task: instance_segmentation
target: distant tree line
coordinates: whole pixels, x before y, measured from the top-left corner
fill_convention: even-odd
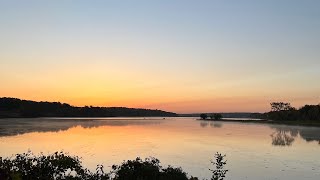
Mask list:
[[[0,98],[0,118],[15,117],[116,117],[125,116],[129,117],[160,116],[172,117],[177,116],[177,114],[160,110],[143,109],[120,107],[95,107],[91,106],[77,107],[64,103],[56,102],[38,102],[13,98]]]
[[[320,122],[320,104],[318,105],[306,105],[298,109],[295,108],[290,105],[290,103],[278,102],[274,102],[270,103],[271,107],[271,111],[263,114],[261,114],[261,117],[265,119],[269,119],[277,121],[316,121]]]
[[[222,118],[250,118],[254,116],[256,116],[256,114],[261,114],[259,113],[243,112],[231,112],[227,113],[218,113],[220,114],[224,117]],[[189,114],[178,114],[179,117],[200,117],[201,114],[199,113],[193,113]],[[213,114],[215,113],[205,113],[209,116],[208,117]]]

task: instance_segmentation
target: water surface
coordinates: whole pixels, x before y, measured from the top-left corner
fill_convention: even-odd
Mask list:
[[[16,153],[22,153],[30,150],[35,153],[50,153],[62,150],[71,154],[81,156],[85,166],[93,170],[97,164],[104,164],[108,169],[113,164],[118,164],[127,159],[133,159],[139,156],[143,158],[151,156],[159,158],[164,166],[169,164],[181,167],[190,174],[202,178],[210,178],[210,160],[217,151],[227,155],[227,169],[231,170],[227,174],[228,179],[246,179],[251,180],[264,179],[299,180],[303,179],[318,180],[320,176],[320,128],[249,123],[199,121],[192,118],[74,118],[36,118],[34,119],[0,119],[0,156],[6,157]]]

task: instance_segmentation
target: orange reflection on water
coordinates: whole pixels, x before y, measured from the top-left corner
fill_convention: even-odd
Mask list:
[[[19,135],[2,137],[0,139],[0,156],[8,156],[15,153],[22,153],[30,150],[36,154],[40,152],[49,153],[62,150],[71,154],[83,157],[84,165],[93,169],[98,164],[103,164],[107,167],[115,163],[119,163],[126,159],[132,159],[139,156],[144,157],[154,156],[158,158],[165,164],[169,164],[177,166],[181,166],[193,175],[204,177],[209,177],[210,160],[217,151],[227,154],[229,164],[227,166],[233,170],[233,174],[229,176],[240,176],[246,174],[249,169],[254,169],[257,171],[273,173],[280,168],[303,168],[311,166],[310,161],[320,166],[320,160],[313,162],[315,158],[313,155],[320,152],[320,148],[317,142],[312,142],[308,143],[298,135],[291,146],[283,147],[272,145],[272,134],[277,132],[277,129],[269,126],[269,125],[198,121],[194,119],[183,118],[181,119],[159,120],[132,120],[128,121],[118,120],[105,124],[100,121],[93,121],[86,124],[72,126],[68,124],[69,129],[53,132],[32,132]],[[283,162],[292,162],[285,165],[277,163],[271,168],[271,164],[280,160]],[[303,160],[300,159],[299,154],[312,154]],[[240,168],[245,164],[245,168]],[[264,168],[268,166],[269,170]]]

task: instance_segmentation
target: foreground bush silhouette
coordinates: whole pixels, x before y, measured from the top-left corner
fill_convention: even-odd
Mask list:
[[[109,179],[109,175],[103,172],[103,166],[99,165],[97,167],[96,172],[92,172],[87,169],[82,167],[80,159],[78,156],[72,156],[66,155],[62,152],[56,152],[53,154],[46,156],[42,154],[39,156],[35,156],[29,152],[28,153],[18,154],[12,159],[9,158],[3,159],[0,156],[0,179],[3,180],[42,180],[46,179],[51,180],[55,179],[58,180],[62,179],[83,180],[105,180]]]
[[[226,155],[222,155],[222,154],[217,152],[215,155],[215,161],[211,161],[212,164],[216,166],[216,169],[210,169],[210,172],[211,170],[213,174],[211,180],[223,180],[225,178],[226,174],[229,171],[225,169],[224,168],[225,164],[226,166],[226,160],[223,159],[227,156]]]
[[[114,165],[112,168],[113,170],[112,174],[114,174],[114,179],[117,180],[150,180],[148,179],[157,180],[188,180],[187,173],[185,172],[180,168],[175,168],[170,166],[166,168],[163,169],[160,165],[160,161],[158,159],[154,158],[147,158],[143,161],[142,159],[138,158],[134,159],[136,160],[129,160],[125,162],[124,162],[119,166]]]
[[[41,154],[38,156],[33,155],[32,153],[28,152],[29,153],[18,154],[11,158],[4,158],[0,157],[0,180],[63,180],[61,179],[70,180],[198,180],[198,178],[192,176],[188,178],[187,173],[180,168],[176,168],[171,166],[164,168],[160,165],[160,161],[153,157],[143,160],[139,157],[134,160],[128,160],[119,165],[113,165],[112,169],[109,173],[105,173],[102,165],[98,165],[95,172],[92,172],[81,165],[80,157],[76,156],[72,156],[65,154],[62,152],[58,152],[48,155]],[[212,180],[223,180],[227,171],[222,168],[227,163],[222,159],[225,157],[218,153],[215,155],[216,162],[212,164],[216,165],[216,170],[211,170],[213,173]]]

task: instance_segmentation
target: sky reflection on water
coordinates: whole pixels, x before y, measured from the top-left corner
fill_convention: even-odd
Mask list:
[[[164,119],[160,118],[146,119],[140,118],[128,119],[50,119],[36,118],[38,119],[0,119],[0,156],[9,156],[15,153],[21,153],[30,150],[36,153],[42,152],[47,153],[62,150],[83,157],[83,164],[93,169],[96,164],[102,163],[107,167],[115,163],[119,163],[126,159],[132,159],[138,156],[143,157],[155,156],[160,159],[162,163],[180,166],[192,175],[209,178],[210,160],[217,151],[227,154],[227,168],[231,170],[228,174],[229,179],[318,179],[320,170],[320,161],[319,157],[320,149],[320,128],[310,127],[291,126],[247,123],[198,121],[193,118],[178,118]]]

